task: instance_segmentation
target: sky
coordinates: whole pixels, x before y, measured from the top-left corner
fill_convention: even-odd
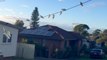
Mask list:
[[[67,11],[63,12],[62,15],[56,14],[54,19],[45,17],[47,18],[41,19],[39,20],[40,24],[39,22],[40,25],[44,25],[48,24],[58,26],[67,30],[71,30],[72,29],[74,25],[81,24],[87,24],[90,28],[94,29],[95,28],[103,29],[107,29],[107,0],[93,0],[88,3],[84,4],[83,8],[82,6],[77,7]],[[61,9],[65,8],[65,9],[76,5],[80,3],[81,2],[88,1],[86,0],[0,0],[0,20],[11,23],[13,24],[17,19],[21,19],[25,22],[25,26],[29,26],[29,22],[24,19],[30,19],[33,11],[35,7],[38,7],[39,13],[40,15],[44,16],[61,10]]]

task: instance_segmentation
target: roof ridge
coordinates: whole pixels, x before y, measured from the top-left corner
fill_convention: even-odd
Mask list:
[[[48,26],[49,28],[54,30],[56,34],[60,36],[63,40],[65,39],[64,36],[57,31],[53,29],[53,26],[52,28],[49,24]]]
[[[46,24],[48,25],[43,25],[45,26],[49,26],[57,28],[67,32],[66,30],[61,28],[57,26]]]
[[[0,20],[0,24],[8,26],[14,28],[18,29],[19,28],[14,25],[10,23],[6,22]]]

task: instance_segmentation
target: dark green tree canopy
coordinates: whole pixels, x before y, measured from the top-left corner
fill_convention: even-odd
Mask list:
[[[85,36],[85,37],[89,35],[88,30],[89,29],[90,29],[88,25],[84,24],[80,24],[74,27],[74,32],[80,33],[81,35]]]
[[[89,29],[90,29],[88,25],[84,24],[80,24],[74,27],[74,29],[75,32],[80,32],[85,31]]]
[[[16,20],[15,25],[20,28],[23,28],[24,26],[24,22],[21,20]]]
[[[97,44],[98,43],[106,42],[107,40],[107,29],[104,29],[106,30],[102,30],[104,31],[100,33],[99,39],[96,40]]]
[[[94,30],[92,34],[93,36],[97,36],[100,35],[101,31],[100,29],[95,29],[97,30]]]
[[[39,27],[39,23],[38,25],[39,21],[38,23],[39,19],[39,15],[38,8],[36,6],[32,13],[31,20],[32,20],[31,24],[31,28],[35,28]]]

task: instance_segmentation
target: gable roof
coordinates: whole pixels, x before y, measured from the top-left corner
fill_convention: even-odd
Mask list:
[[[0,24],[11,27],[17,29],[18,29],[16,26],[6,22],[0,21]]]
[[[82,36],[80,34],[73,32],[69,32],[58,27],[50,25],[44,25],[46,26],[42,26],[36,29],[26,29],[21,32],[20,31],[20,36],[25,36],[29,37],[34,36],[36,38],[50,39],[59,40],[75,40],[82,39]]]

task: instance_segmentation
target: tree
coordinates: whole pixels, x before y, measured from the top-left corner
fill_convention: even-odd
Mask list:
[[[100,36],[102,32],[100,29],[97,29],[93,31],[92,35],[92,39],[95,40],[99,39]]]
[[[107,30],[106,28],[103,32],[103,34],[107,34]]]
[[[104,44],[107,40],[107,29],[105,29],[100,35],[99,39],[96,40],[96,43],[102,43],[103,47],[104,45]]]
[[[15,25],[20,28],[23,28],[24,26],[24,22],[21,20],[16,20]]]
[[[97,30],[93,31],[92,35],[95,36],[97,36],[101,34],[101,30],[99,29],[95,29]]]
[[[74,27],[74,32],[75,32],[79,33],[85,37],[87,37],[89,35],[88,30],[89,29],[90,29],[88,25],[84,24],[80,24]]]
[[[38,23],[39,18],[39,14],[38,9],[36,6],[32,13],[31,20],[32,20],[31,24],[31,28],[35,28],[39,27],[39,23],[38,25],[39,21]]]
[[[85,39],[81,40],[84,42],[82,43],[86,43],[89,37],[88,29],[89,30],[90,29],[88,25],[84,24],[78,24],[80,25],[76,25],[74,28],[74,32],[80,33],[81,35],[85,37]],[[86,44],[84,44],[83,44],[80,51],[82,51],[80,52],[84,54],[88,52],[88,49]]]
[[[96,42],[99,43],[101,43],[107,41],[107,36],[103,35],[105,36],[101,36],[99,39],[98,38]]]

